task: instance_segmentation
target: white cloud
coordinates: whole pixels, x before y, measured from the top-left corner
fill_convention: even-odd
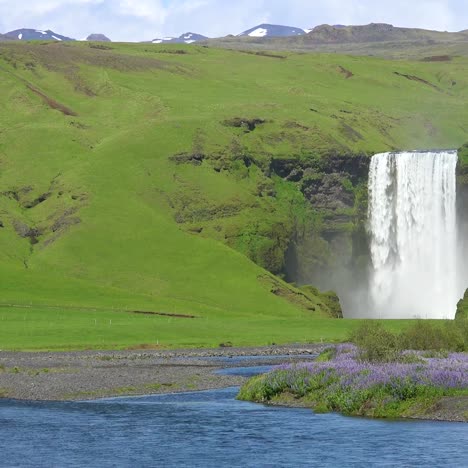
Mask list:
[[[268,22],[306,28],[324,23],[335,24],[366,24],[370,22],[388,22],[396,25],[448,30],[459,30],[468,28],[463,18],[468,18],[468,6],[465,0],[351,0],[239,0],[21,0],[0,0],[0,31],[4,32],[24,27],[51,29],[59,33],[80,39],[93,32],[102,32],[114,40],[133,41],[146,40],[171,35],[179,35],[189,30],[214,37],[238,33],[263,22]]]

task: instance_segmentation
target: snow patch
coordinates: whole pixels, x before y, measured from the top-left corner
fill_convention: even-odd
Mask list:
[[[268,30],[263,28],[259,28],[255,30],[248,34],[251,37],[263,37],[267,35],[268,34]]]
[[[313,29],[306,29],[304,30],[306,34],[310,33]]]
[[[163,40],[159,39],[155,40],[153,40],[152,43],[157,44],[159,44],[163,42]]]
[[[193,35],[194,34],[189,34],[183,37],[185,39],[190,39]]]
[[[52,36],[53,38],[58,41],[62,41],[63,40],[53,35]]]
[[[23,36],[23,35],[21,32],[18,36],[18,39],[21,40]]]
[[[165,41],[170,41],[174,39],[173,37],[166,37],[162,39]]]
[[[43,35],[47,35],[47,32],[40,30],[36,30],[34,31]]]
[[[186,40],[184,41],[186,44],[190,44],[196,42],[195,40]]]

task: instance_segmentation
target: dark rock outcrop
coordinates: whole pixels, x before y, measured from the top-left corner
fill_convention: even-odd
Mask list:
[[[38,237],[42,234],[40,230],[34,227],[31,227],[19,220],[15,220],[13,223],[14,230],[20,237],[29,239],[31,245],[37,244],[39,242]]]
[[[346,179],[340,173],[321,174],[321,176],[303,180],[301,186],[301,191],[314,208],[319,209],[334,210],[352,208],[354,201],[354,195],[352,188],[346,187],[345,183]]]
[[[172,161],[177,164],[186,164],[201,165],[204,159],[205,159],[205,155],[201,153],[179,153],[181,154],[174,155],[169,158]]]
[[[251,132],[256,129],[258,125],[265,124],[266,120],[259,118],[250,118],[252,119],[246,118],[236,117],[231,119],[223,121],[224,125],[232,127],[240,128],[244,128],[245,132]]]

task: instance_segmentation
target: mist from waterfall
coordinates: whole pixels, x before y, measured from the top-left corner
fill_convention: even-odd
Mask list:
[[[410,152],[377,154],[372,158],[369,176],[369,226],[371,257],[372,263],[369,282],[369,306],[373,318],[410,318],[453,319],[456,312],[456,305],[464,290],[460,283],[457,235],[456,180],[457,151],[442,151],[438,152]]]

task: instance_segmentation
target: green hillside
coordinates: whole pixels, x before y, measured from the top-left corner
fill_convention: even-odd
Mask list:
[[[202,47],[141,44],[45,43],[4,43],[0,44],[0,284],[0,348],[127,346],[155,342],[165,345],[216,345],[224,341],[245,344],[342,338],[350,325],[347,321],[333,322],[327,319],[333,309],[329,297],[311,289],[304,291],[291,288],[261,267],[281,275],[287,242],[304,219],[314,219],[314,212],[295,183],[271,173],[271,160],[281,158],[319,163],[331,153],[370,153],[395,148],[405,149],[458,147],[468,140],[468,59],[458,57],[447,63],[427,62],[389,62],[377,59],[344,56],[239,52]],[[129,313],[134,310],[193,315],[196,319]]]

